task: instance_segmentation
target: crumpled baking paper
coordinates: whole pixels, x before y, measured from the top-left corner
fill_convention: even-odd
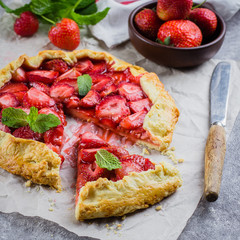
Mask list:
[[[65,161],[60,172],[62,179],[63,190],[60,194],[46,187],[39,186],[25,187],[25,180],[0,169],[0,211],[7,213],[18,212],[27,216],[39,216],[57,223],[80,236],[88,236],[108,240],[116,239],[123,240],[127,239],[136,240],[142,239],[155,240],[176,240],[197,206],[203,192],[204,156],[204,150],[209,128],[209,90],[211,74],[218,60],[211,60],[196,68],[180,70],[160,66],[146,59],[137,52],[129,42],[114,49],[108,50],[112,54],[128,62],[144,67],[147,71],[156,73],[174,99],[180,111],[180,117],[173,135],[173,140],[170,147],[175,147],[175,154],[178,159],[184,159],[184,162],[175,166],[180,170],[183,180],[183,186],[174,194],[156,205],[129,215],[125,219],[119,218],[114,218],[81,222],[76,221],[74,215],[74,202],[76,170],[68,160]],[[37,34],[30,38],[21,38],[16,36],[12,29],[14,17],[5,13],[0,20],[0,50],[1,54],[0,63],[1,68],[24,53],[30,56],[35,56],[39,50],[56,49],[49,41],[47,36],[48,26],[42,26]],[[227,122],[227,136],[229,134],[239,110],[240,94],[240,62],[230,61],[232,65]],[[78,49],[88,48],[94,50],[107,50],[95,39],[86,31],[82,31],[82,37],[81,44]],[[156,162],[163,161],[172,162],[168,158],[155,151],[151,151],[151,155],[144,155]],[[128,150],[132,153],[141,153],[142,149],[136,146],[129,146]],[[70,120],[68,129],[78,128],[81,123]],[[161,205],[163,210],[158,211],[154,208]],[[89,128],[95,130],[94,126]]]

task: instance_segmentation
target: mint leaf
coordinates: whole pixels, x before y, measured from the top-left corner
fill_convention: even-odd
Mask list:
[[[43,133],[54,127],[55,127],[62,123],[61,122],[58,117],[53,114],[47,114],[49,115],[43,114],[39,114],[35,122],[30,127],[34,132]]]
[[[30,110],[30,112],[28,116],[27,115],[27,120],[31,129],[32,129],[35,122],[38,117],[38,109],[34,107],[31,107]]]
[[[89,15],[82,15],[75,13],[77,12],[72,11],[71,15],[73,20],[78,24],[81,25],[94,25],[96,24],[104,18],[106,18],[105,17],[110,9],[111,8],[105,8],[103,11],[99,12]]]
[[[8,13],[12,13],[19,16],[22,12],[29,11],[31,10],[30,5],[31,4],[26,4],[23,6],[19,8],[12,10],[14,9],[11,9],[8,7],[0,0],[0,6],[5,9],[6,12]]]
[[[111,153],[104,149],[101,149],[100,151],[99,149],[95,155],[97,165],[101,168],[105,168],[110,171],[114,169],[122,168],[121,165],[121,163],[118,158]]]
[[[92,85],[92,79],[89,74],[86,74],[79,76],[77,79],[79,94],[81,96],[86,96],[87,94],[90,90]]]
[[[3,124],[8,126],[9,127],[17,128],[22,127],[28,125],[27,117],[27,113],[22,110],[23,109],[18,109],[10,107],[8,108],[3,109],[2,114],[2,120],[1,120]]]
[[[57,126],[62,123],[61,122],[58,117],[53,114],[38,114],[38,109],[34,107],[30,107],[30,113],[28,114],[21,109],[19,109],[10,107],[8,108],[3,109],[2,114],[2,123],[10,127],[17,128],[29,125],[31,129],[35,132],[41,133],[45,132],[51,128]]]

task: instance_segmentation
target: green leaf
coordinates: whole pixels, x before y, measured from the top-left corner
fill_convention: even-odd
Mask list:
[[[11,9],[8,7],[0,0],[0,6],[5,9],[6,12],[8,13],[12,13],[19,16],[22,12],[29,11],[31,10],[30,5],[31,4],[26,4],[23,6],[19,8],[12,10],[14,9]]]
[[[53,11],[51,2],[49,1],[51,0],[32,0],[31,3],[30,8],[31,6],[31,11],[37,15],[43,15],[49,13]]]
[[[104,18],[106,18],[105,17],[110,9],[111,8],[105,8],[103,11],[99,12],[89,15],[82,15],[75,13],[77,12],[72,11],[71,15],[73,20],[78,24],[81,25],[94,25],[96,24]]]
[[[163,45],[168,45],[169,46],[170,45],[171,37],[169,36],[165,38],[163,43],[165,44]]]
[[[47,114],[49,115],[43,114],[39,114],[35,122],[30,127],[34,132],[43,133],[52,128],[57,126],[62,123],[61,122],[58,117],[53,114]]]
[[[92,85],[92,79],[89,74],[85,74],[80,76],[79,76],[77,80],[78,85],[79,95],[83,97],[84,95],[85,97],[90,90]]]
[[[96,0],[82,0],[78,5],[76,8],[77,9],[82,9],[87,7],[96,2],[94,1]],[[73,3],[74,5],[74,2],[77,0],[71,0]]]
[[[90,5],[83,9],[79,9],[79,11],[77,8],[76,13],[77,13],[81,15],[88,15],[96,13],[98,9],[97,10],[97,6],[95,2],[94,3]]]
[[[22,110],[23,109],[18,109],[10,107],[8,108],[3,109],[2,114],[2,120],[1,120],[3,124],[8,126],[10,127],[17,128],[22,127],[28,125],[27,117],[27,113]]]
[[[121,163],[117,157],[116,157],[111,153],[104,149],[101,149],[100,151],[99,149],[95,155],[97,165],[101,168],[105,168],[110,171],[114,169],[122,168],[121,165]]]
[[[38,109],[34,107],[31,107],[30,110],[30,112],[28,116],[27,115],[27,120],[31,129],[32,129],[34,124],[35,124],[35,122],[38,117]]]

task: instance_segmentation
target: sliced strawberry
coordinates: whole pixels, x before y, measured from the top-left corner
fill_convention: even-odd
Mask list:
[[[43,62],[42,68],[48,70],[56,71],[60,73],[61,74],[66,72],[70,69],[69,68],[67,64],[64,60],[60,59],[54,59],[49,61],[48,61],[44,63]]]
[[[61,101],[72,96],[74,93],[75,92],[74,87],[71,86],[67,84],[57,84],[53,85],[50,89],[50,96],[57,101]]]
[[[42,139],[42,134],[32,131],[29,126],[23,126],[25,127],[21,127],[15,130],[12,134],[14,136],[18,138],[30,139],[38,141],[41,141]]]
[[[145,110],[142,110],[142,111],[135,113],[125,118],[120,122],[120,126],[126,129],[130,130],[135,129],[142,126],[144,121],[144,119],[147,113]]]
[[[47,107],[51,107],[55,105],[55,101],[47,95],[41,91],[33,87],[24,95],[23,100],[23,107],[25,107],[29,108],[33,106],[40,109],[41,108]]]
[[[63,79],[55,83],[58,84],[67,84],[73,87],[74,87],[75,93],[78,94],[78,86],[77,79],[65,78],[67,79]]]
[[[92,62],[88,59],[83,59],[79,61],[73,66],[80,72],[83,73],[85,73],[89,71],[93,68],[93,66]]]
[[[139,165],[135,163],[129,162],[125,161],[127,162],[122,162],[121,164],[122,168],[115,169],[116,179],[116,180],[120,180],[125,176],[129,175],[129,173],[134,172],[140,172],[144,170]]]
[[[101,74],[106,72],[107,70],[107,66],[105,61],[97,61],[99,62],[95,62],[93,65],[92,70],[91,68],[91,73],[101,73]]]
[[[113,79],[114,79],[114,81],[116,85],[120,83],[121,82],[125,82],[127,81],[126,74],[125,76],[124,72],[118,71],[120,72],[115,71],[117,72],[113,72],[108,75]]]
[[[96,73],[91,73],[88,75],[90,75],[92,79],[92,83],[94,84],[104,81],[106,79],[108,79],[110,82],[111,78],[112,77],[104,75]]]
[[[50,143],[54,145],[60,146],[61,148],[63,141],[63,133],[64,129],[62,125],[60,125],[56,127],[49,130],[44,133],[44,142],[46,143]]]
[[[120,96],[106,96],[96,107],[96,114],[97,118],[102,119],[108,119],[114,122],[115,123],[119,123],[123,118],[127,117],[130,113],[129,107],[126,104],[126,99]]]
[[[27,72],[27,75],[29,82],[42,82],[46,84],[48,84],[53,83],[55,79],[59,76],[59,73],[55,71],[39,70],[35,70],[33,71]]]
[[[97,152],[98,151],[102,149],[106,149],[104,148],[92,148],[90,149],[80,149],[78,152],[78,162],[93,163],[96,159],[95,160],[95,155]]]
[[[95,113],[94,109],[87,109],[80,108],[76,109],[66,109],[68,113],[72,115],[73,117],[84,120],[89,120],[89,118],[93,118],[95,114],[93,113]],[[93,122],[93,119],[92,120]]]
[[[28,87],[23,83],[9,83],[5,85],[0,89],[0,93],[13,93],[23,91],[28,91]]]
[[[117,89],[117,87],[114,83],[112,84],[108,87],[106,88],[108,89],[106,89],[99,94],[101,95],[99,96],[104,97],[110,94],[115,92]]]
[[[50,95],[50,87],[45,84],[41,82],[30,82],[29,84],[30,86],[35,88],[43,92],[48,95]]]
[[[26,72],[22,69],[24,68],[22,68],[21,67],[17,69],[12,75],[12,80],[16,82],[27,82]]]
[[[76,96],[72,96],[69,98],[64,99],[64,104],[66,108],[76,108],[80,106],[81,100]]]
[[[54,145],[51,143],[45,143],[47,147],[53,151],[58,154],[60,154],[61,150],[60,151],[60,146],[56,145]]]
[[[136,101],[144,98],[144,94],[140,86],[136,85],[138,84],[123,82],[125,83],[120,83],[118,87],[119,94],[123,96],[129,101]]]
[[[77,77],[83,75],[79,72],[74,68],[73,68],[69,70],[63,74],[58,77],[57,81],[59,81],[67,78],[70,79],[77,79]]]
[[[106,75],[101,81],[97,83],[92,86],[92,89],[97,91],[100,92],[106,89],[111,85],[112,85],[113,81],[110,77],[106,77]]]
[[[22,92],[19,92],[13,93],[16,97],[20,104],[22,104],[24,95],[26,94],[26,91]]]
[[[0,96],[0,108],[16,107],[19,105],[19,102],[16,97],[13,93],[2,93]]]
[[[82,98],[80,102],[80,106],[84,107],[89,108],[96,106],[101,100],[100,94],[96,91],[94,90],[90,90],[85,97]]]
[[[117,123],[112,121],[113,120],[109,119],[104,118],[106,119],[101,119],[100,122],[103,126],[104,124],[104,127],[107,127],[111,129],[112,128],[113,129],[117,127]]]
[[[132,112],[136,113],[142,111],[142,110],[146,110],[148,112],[150,110],[151,106],[152,105],[150,100],[147,98],[144,99],[132,102],[130,102],[128,103],[130,108]]]
[[[96,163],[97,162],[94,162],[90,164],[88,163],[82,163],[78,164],[78,177],[76,186],[77,190],[77,192],[88,182],[95,181],[101,177],[108,177],[110,172],[106,169],[103,169],[99,167]]]
[[[59,116],[61,121],[64,127],[65,126],[67,125],[66,116],[63,110],[63,105],[61,104],[57,104],[53,107],[51,108],[55,111],[56,111]]]
[[[120,159],[124,156],[129,155],[129,153],[126,149],[116,146],[110,146],[107,148],[107,152],[108,151],[113,154]]]
[[[141,74],[137,76],[133,76],[131,72],[130,68],[126,68],[128,69],[124,70],[124,74],[126,75],[126,80],[127,82],[131,82],[139,85],[140,83],[140,79],[142,76],[142,74]]]
[[[6,132],[7,133],[11,133],[11,131],[9,127],[5,125],[0,122],[0,131]]]
[[[96,135],[90,132],[86,132],[81,135],[81,139],[79,143],[79,147],[80,149],[83,148],[94,148],[105,147],[109,145],[108,143]]]
[[[128,155],[124,156],[120,159],[122,163],[128,162],[137,164],[141,167],[142,171],[146,171],[150,169],[155,169],[155,164],[154,164],[147,158],[142,157],[144,156],[134,154],[132,155]]]
[[[59,119],[62,123],[63,124],[66,122],[63,120],[62,119],[56,111],[50,108],[43,108],[41,109],[40,109],[38,113],[40,114],[44,114],[48,115],[49,114],[53,114],[57,117],[59,118]]]

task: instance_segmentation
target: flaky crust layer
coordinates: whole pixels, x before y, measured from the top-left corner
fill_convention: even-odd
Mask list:
[[[61,182],[59,174],[59,168],[61,161],[60,157],[56,153],[52,151],[43,143],[32,140],[17,138],[8,133],[0,131],[0,167],[6,170],[11,173],[18,175],[30,180],[35,183],[40,184],[48,185],[60,191],[61,189]]]
[[[111,181],[105,178],[100,178],[96,181],[88,182],[80,191],[76,205],[75,212],[75,216],[77,220],[109,217],[114,216],[122,216],[140,209],[146,208],[158,202],[175,192],[182,184],[182,180],[177,169],[169,164],[163,162],[156,166],[155,170],[150,170],[138,173],[131,172],[129,176],[125,176],[123,179],[116,182]]]

